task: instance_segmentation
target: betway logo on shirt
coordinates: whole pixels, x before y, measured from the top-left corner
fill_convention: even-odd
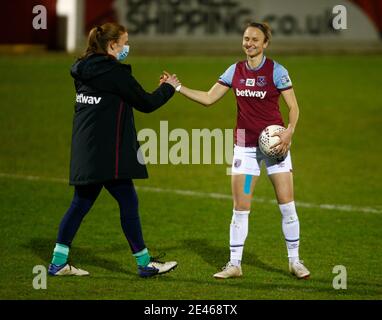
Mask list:
[[[247,89],[243,90],[240,90],[236,88],[236,96],[249,97],[257,97],[261,99],[264,99],[266,95],[267,92],[265,91],[259,91]]]
[[[76,102],[80,103],[89,104],[98,104],[101,100],[103,98],[99,97],[96,97],[83,95],[82,92],[80,95],[76,94]]]

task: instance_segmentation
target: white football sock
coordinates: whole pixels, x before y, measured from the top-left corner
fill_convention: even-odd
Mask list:
[[[299,260],[299,245],[300,229],[298,217],[296,210],[294,201],[284,204],[278,204],[282,215],[282,228],[286,243],[288,254],[289,262],[293,262]]]
[[[248,218],[250,211],[243,211],[233,210],[233,214],[232,219],[230,226],[230,263],[236,266],[240,266],[241,263],[244,246],[245,241],[248,233]]]

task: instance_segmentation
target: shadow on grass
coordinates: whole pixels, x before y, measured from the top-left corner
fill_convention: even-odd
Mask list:
[[[207,240],[201,239],[188,239],[183,241],[183,244],[187,249],[196,253],[200,256],[210,265],[216,267],[220,266],[224,266],[229,260],[229,248],[225,247],[220,247],[212,246]],[[270,272],[278,273],[285,276],[290,277],[290,274],[286,270],[277,268],[269,265],[259,260],[257,256],[249,252],[245,252],[245,260],[243,264],[254,266]]]
[[[269,272],[277,273],[282,275],[284,279],[275,283],[267,283],[261,282],[257,279],[249,279],[245,277],[237,279],[229,279],[222,281],[215,280],[211,276],[191,279],[188,277],[182,277],[181,269],[182,265],[170,275],[166,275],[149,279],[144,279],[144,281],[165,283],[179,287],[179,283],[199,285],[202,291],[205,285],[212,286],[217,288],[253,290],[254,294],[260,290],[273,290],[276,292],[285,292],[292,291],[312,294],[312,298],[315,300],[314,293],[326,293],[328,298],[332,299],[353,298],[355,294],[363,299],[370,297],[382,296],[382,285],[378,284],[359,281],[348,281],[348,290],[338,291],[331,288],[332,274],[326,279],[313,277],[308,281],[298,281],[291,276],[287,271],[269,265],[263,262],[255,255],[247,252],[246,257],[247,265],[255,266]],[[98,256],[100,255],[119,252],[125,250],[127,246],[121,245],[115,245],[96,251],[90,248],[75,247],[72,254],[77,264],[87,264],[102,268],[112,272],[127,275],[126,280],[134,280],[137,276],[135,272],[130,271],[119,262]],[[229,251],[226,247],[218,247],[213,245],[205,239],[187,239],[180,242],[181,245],[176,247],[161,247],[162,250],[171,251],[175,249],[183,249],[197,254],[209,265],[217,269],[218,266],[222,266],[228,261]],[[32,252],[41,259],[49,263],[55,242],[51,239],[41,238],[33,238],[22,247]],[[106,277],[109,280],[123,281],[126,278],[111,274]],[[104,278],[101,274],[100,278]]]
[[[330,296],[339,298],[354,294],[364,295],[365,297],[370,296],[382,296],[382,285],[377,283],[372,283],[352,280],[348,283],[349,287],[348,290],[340,291],[332,289],[332,274],[326,279],[312,277],[308,282],[301,280],[296,280],[288,271],[271,266],[263,262],[254,254],[246,252],[246,263],[243,264],[254,266],[269,272],[277,273],[285,276],[285,281],[292,281],[297,284],[278,283],[280,284],[244,282],[245,278],[237,279],[231,279],[220,281],[212,279],[212,283],[218,286],[235,287],[240,287],[244,289],[273,289],[281,291],[295,290],[305,292],[317,292],[330,293]],[[211,245],[206,239],[188,239],[182,241],[184,247],[200,256],[205,262],[214,267],[225,265],[229,259],[229,249],[225,247],[218,247]],[[179,281],[202,283],[211,283],[211,281],[201,281],[188,279]],[[161,278],[166,281],[171,281],[171,278]],[[304,282],[309,285],[306,288]],[[366,288],[356,288],[360,286]]]
[[[74,265],[85,264],[94,266],[102,268],[112,272],[127,274],[135,274],[135,272],[130,271],[121,264],[121,263],[114,260],[107,259],[98,255],[104,252],[109,253],[121,251],[123,246],[119,246],[113,247],[109,247],[102,251],[96,250],[89,248],[74,247],[71,255],[75,261]],[[27,243],[22,247],[33,252],[37,256],[48,264],[51,260],[52,253],[55,243],[52,239],[40,238],[33,238]],[[123,248],[127,253],[129,249],[125,245]]]

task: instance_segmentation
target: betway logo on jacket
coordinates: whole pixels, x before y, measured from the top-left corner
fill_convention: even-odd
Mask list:
[[[83,95],[82,93],[80,94],[76,94],[76,102],[86,104],[98,104],[101,100],[103,98],[99,97],[89,96]]]
[[[259,91],[247,89],[243,90],[240,90],[236,88],[236,96],[251,97],[257,97],[261,99],[264,99],[266,95],[267,92],[265,91]]]

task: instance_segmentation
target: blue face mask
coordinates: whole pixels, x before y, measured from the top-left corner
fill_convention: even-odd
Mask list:
[[[122,51],[117,54],[117,59],[118,61],[122,61],[128,56],[129,52],[129,45],[124,45]]]

